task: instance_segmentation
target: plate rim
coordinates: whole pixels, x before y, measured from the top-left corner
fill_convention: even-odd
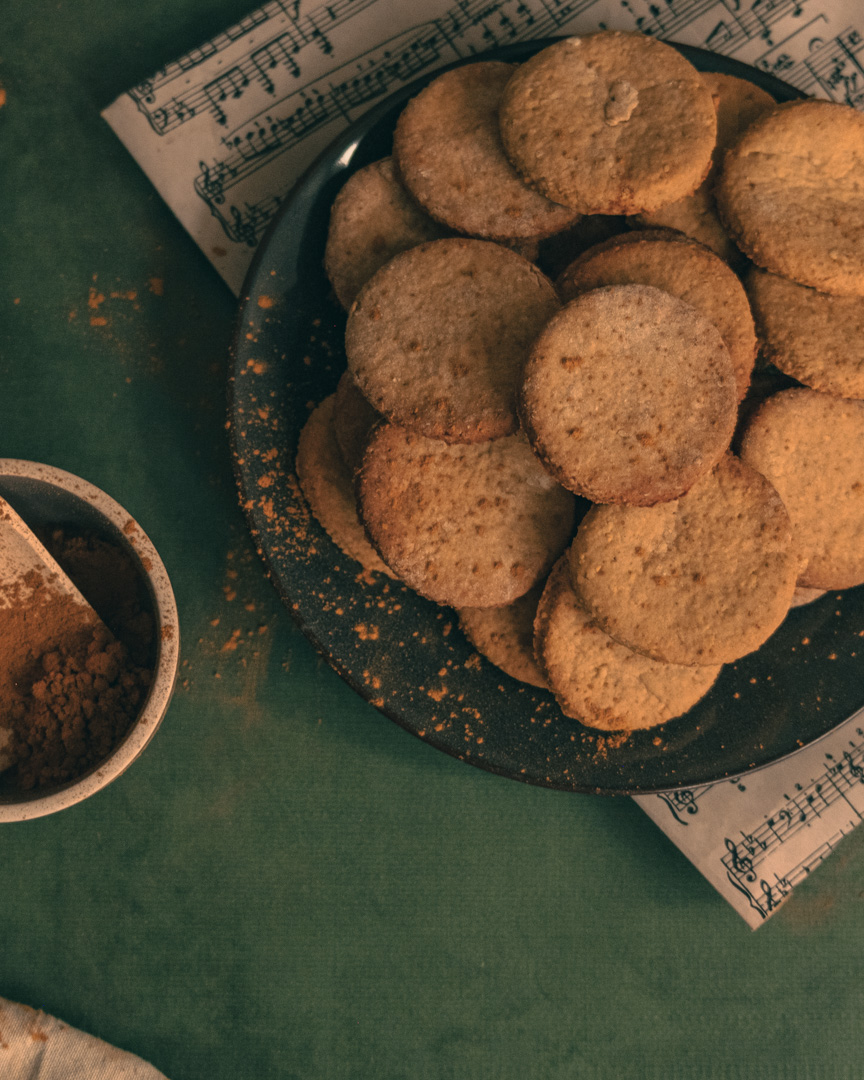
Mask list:
[[[321,172],[332,175],[334,163],[339,161],[345,174],[350,172],[355,153],[365,137],[388,114],[446,71],[490,58],[502,62],[523,59],[571,35],[558,36],[528,40],[496,48],[434,68],[385,97],[345,129],[323,148],[290,188],[258,244],[243,281],[233,326],[229,352],[231,364],[228,382],[228,427],[231,459],[241,510],[270,582],[298,628],[337,675],[368,704],[399,727],[430,747],[466,764],[520,783],[566,792],[631,797],[687,789],[751,774],[790,758],[830,736],[847,718],[803,744],[773,759],[733,773],[687,781],[683,785],[663,786],[650,785],[639,788],[564,784],[533,776],[520,775],[484,758],[465,757],[427,731],[422,735],[398,713],[383,704],[373,704],[369,690],[335,657],[315,633],[282,584],[274,560],[262,540],[260,511],[256,511],[255,493],[248,488],[243,466],[244,448],[240,446],[237,416],[239,368],[252,296],[271,242],[299,198],[310,189],[317,189]],[[674,41],[665,41],[692,62],[699,60],[706,64],[705,71],[712,71],[711,63],[787,101],[808,99],[804,92],[777,77],[731,57]]]

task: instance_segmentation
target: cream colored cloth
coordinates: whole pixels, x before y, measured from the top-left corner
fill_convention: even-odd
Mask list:
[[[166,1080],[163,1074],[136,1056],[116,1048],[94,1037],[69,1026],[43,1012],[0,998],[0,1077],[4,1080]]]

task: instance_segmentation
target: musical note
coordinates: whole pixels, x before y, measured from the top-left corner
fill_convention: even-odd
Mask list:
[[[250,58],[262,77],[265,87],[269,93],[273,93],[276,89],[268,73],[282,65],[296,78],[300,76],[301,70],[295,58],[302,47],[295,35],[289,31],[281,35],[263,47],[252,53]]]
[[[333,51],[333,44],[324,31],[319,28],[311,15],[309,21],[312,27],[310,38],[321,50],[327,56],[332,55]]]
[[[223,126],[227,126],[227,115],[223,106],[230,97],[236,100],[240,98],[249,84],[249,80],[239,67],[235,67],[204,86],[204,95],[208,102],[211,111],[217,123]]]
[[[747,852],[752,856],[756,855],[758,851],[763,851],[767,850],[767,843],[759,836],[742,832],[742,844]]]
[[[181,123],[195,116],[198,111],[195,106],[188,102],[172,99],[172,105],[173,107],[171,111],[176,119]]]
[[[429,0],[423,5],[397,5],[385,11],[383,0],[266,0],[254,11],[133,87],[125,99],[157,139],[189,124],[190,138],[176,141],[151,174],[174,162],[168,190],[176,192],[177,158],[183,155],[194,200],[204,200],[222,231],[246,250],[263,227],[265,201],[279,198],[330,135],[389,92],[435,66],[481,53],[496,45],[596,28],[599,24],[702,45],[777,73],[808,92],[864,106],[863,25],[836,26],[825,13],[824,0]],[[792,819],[773,813],[773,828],[762,822],[768,841],[804,828],[826,810],[823,798],[812,793],[785,809]],[[694,822],[699,791],[690,804],[669,805],[670,821]],[[177,212],[195,233],[200,217],[190,208]],[[822,796],[835,798],[832,782],[846,790],[839,773],[825,783]],[[864,788],[843,760],[845,777]],[[223,274],[229,259],[216,262]],[[204,250],[215,247],[211,236]]]
[[[329,56],[334,48],[329,32],[378,0],[341,0],[315,9],[303,18],[299,13],[299,4],[285,4],[278,0],[271,0],[223,33],[186,54],[128,92],[156,134],[165,134],[206,109],[221,126],[228,126],[227,103],[238,100],[254,79],[267,93],[277,93],[265,50],[272,45],[278,66],[284,65],[296,78],[301,74],[294,55],[310,44]],[[216,78],[189,82],[188,72],[207,67],[209,59],[240,42],[254,29],[260,34],[271,22],[278,30],[271,38],[242,58],[232,68],[235,80],[223,97],[220,86],[215,86],[227,73]],[[185,76],[182,92],[171,92],[181,76]],[[173,99],[176,107],[166,109],[164,101]]]

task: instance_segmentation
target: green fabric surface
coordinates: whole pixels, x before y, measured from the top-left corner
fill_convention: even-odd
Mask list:
[[[0,77],[8,98],[0,113],[0,455],[48,461],[105,488],[143,524],[166,563],[180,608],[183,664],[178,689],[162,729],[139,761],[108,789],[60,815],[0,828],[0,994],[45,1010],[150,1061],[172,1080],[511,1078],[864,1078],[859,1029],[864,993],[858,949],[864,938],[864,833],[855,835],[754,935],[632,802],[601,800],[530,788],[462,765],[414,740],[356,697],[313,652],[267,582],[239,512],[223,425],[233,299],[98,114],[127,86],[247,12],[247,0],[142,0],[138,3],[15,0],[4,5]],[[97,310],[87,306],[91,287],[106,295]],[[147,285],[155,277],[165,282],[161,297]]]

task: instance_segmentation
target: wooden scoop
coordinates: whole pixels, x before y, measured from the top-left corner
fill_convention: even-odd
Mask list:
[[[90,634],[103,623],[91,606],[22,519],[4,499],[0,496],[0,644],[0,708],[14,691],[16,672],[30,660],[56,648],[61,642]],[[0,712],[0,772],[13,764],[8,750],[11,739],[6,717]],[[58,629],[57,620],[43,617],[49,605],[62,604],[62,627]]]

